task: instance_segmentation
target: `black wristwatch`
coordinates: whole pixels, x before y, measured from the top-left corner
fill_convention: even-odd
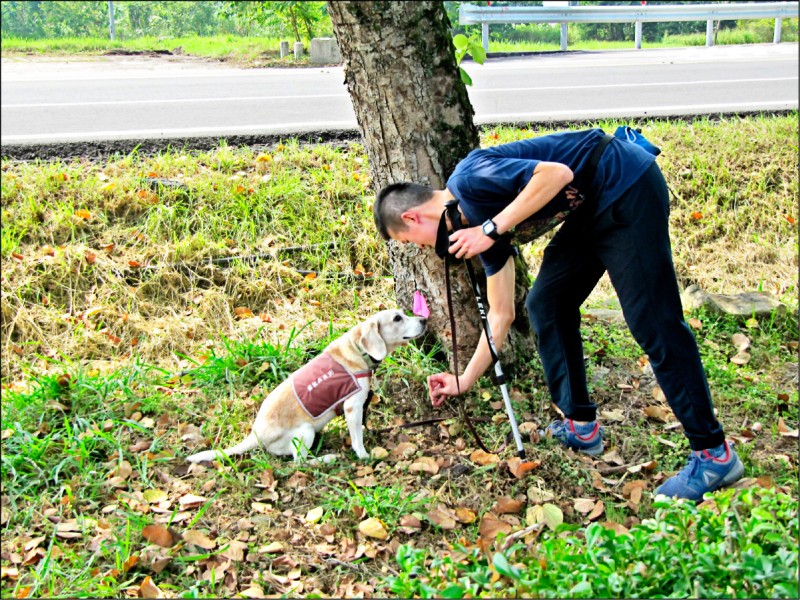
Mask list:
[[[494,223],[492,219],[487,219],[482,225],[482,230],[485,235],[496,241],[500,239],[500,235],[497,230],[496,224]]]

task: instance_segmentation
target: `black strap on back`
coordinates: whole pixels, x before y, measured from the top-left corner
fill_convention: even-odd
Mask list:
[[[575,180],[569,185],[578,189],[587,201],[595,194],[591,186],[596,173],[601,157],[605,149],[614,138],[612,134],[604,134],[604,136],[598,141],[593,149],[586,166],[578,173]]]

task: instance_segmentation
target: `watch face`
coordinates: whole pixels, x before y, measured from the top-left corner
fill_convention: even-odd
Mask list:
[[[487,220],[482,226],[483,231],[487,236],[491,236],[496,233],[496,225],[491,220]]]

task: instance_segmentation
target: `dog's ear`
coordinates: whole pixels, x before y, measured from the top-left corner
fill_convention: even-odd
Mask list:
[[[361,335],[359,342],[362,347],[370,356],[376,360],[381,360],[385,358],[388,353],[386,345],[384,340],[380,334],[378,322],[374,319],[368,321],[362,328]]]

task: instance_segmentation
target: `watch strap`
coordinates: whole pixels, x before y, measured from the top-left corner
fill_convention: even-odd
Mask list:
[[[499,240],[501,236],[500,235],[497,230],[497,226],[492,219],[488,219],[483,223],[482,228],[483,232],[489,237],[495,241]],[[486,225],[491,223],[491,228],[487,231]]]

